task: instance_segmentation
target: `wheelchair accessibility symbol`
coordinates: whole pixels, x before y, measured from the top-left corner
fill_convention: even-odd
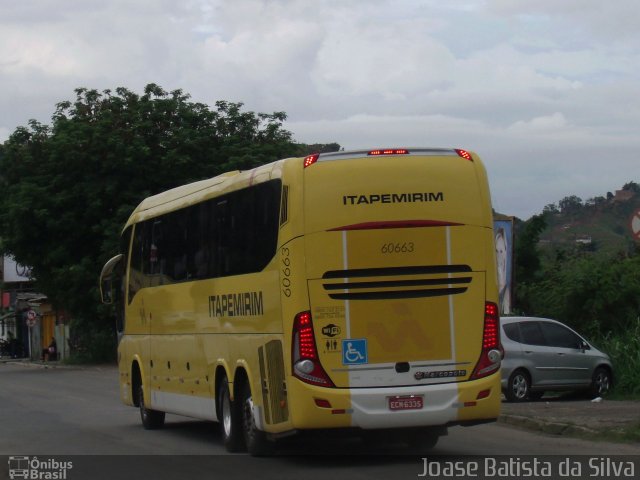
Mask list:
[[[368,363],[367,344],[367,339],[347,339],[342,341],[342,361],[343,365],[351,365],[364,364]]]

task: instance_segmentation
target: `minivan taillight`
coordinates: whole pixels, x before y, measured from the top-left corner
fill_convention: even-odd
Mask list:
[[[472,380],[481,378],[490,375],[498,370],[503,356],[503,351],[500,340],[499,310],[497,304],[490,302],[485,302],[485,309],[484,324],[482,342],[482,351],[479,359],[470,378]]]
[[[335,386],[324,370],[320,363],[314,335],[311,313],[307,311],[296,314],[293,325],[292,346],[292,370],[294,376],[307,383],[320,386],[331,387]]]

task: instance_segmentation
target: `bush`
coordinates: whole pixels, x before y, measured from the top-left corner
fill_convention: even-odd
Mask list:
[[[566,323],[595,342],[604,351],[610,355],[614,364],[616,393],[640,395],[640,255],[619,254],[615,256],[589,253],[565,254],[559,252],[554,260],[547,263],[538,277],[518,286],[518,296],[516,308],[527,308],[525,315],[552,318]]]
[[[69,363],[101,363],[114,362],[117,357],[117,342],[115,332],[107,326],[100,328],[98,326],[89,324],[80,320],[75,320],[71,326],[71,334],[69,339],[70,353]]]
[[[640,395],[640,318],[638,318],[632,328],[626,333],[609,333],[605,335],[598,335],[594,336],[594,343],[601,349],[610,355],[614,369],[614,391],[619,394],[626,395],[630,394],[635,396]]]

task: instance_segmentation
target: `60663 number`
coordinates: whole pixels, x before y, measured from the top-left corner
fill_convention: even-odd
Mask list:
[[[398,242],[396,243],[390,242],[392,243],[387,243],[383,244],[380,250],[382,254],[393,254],[410,253],[414,252],[415,248],[413,242],[406,242],[402,243]]]
[[[281,282],[282,292],[286,297],[290,297],[292,293],[291,288],[292,284],[291,279],[291,263],[290,252],[289,248],[283,247],[281,250],[281,274]]]

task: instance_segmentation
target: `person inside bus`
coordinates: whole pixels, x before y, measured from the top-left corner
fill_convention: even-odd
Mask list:
[[[52,360],[56,360],[57,358],[57,345],[56,341],[54,337],[52,337],[50,344],[42,351],[42,355],[41,359],[44,361]]]

